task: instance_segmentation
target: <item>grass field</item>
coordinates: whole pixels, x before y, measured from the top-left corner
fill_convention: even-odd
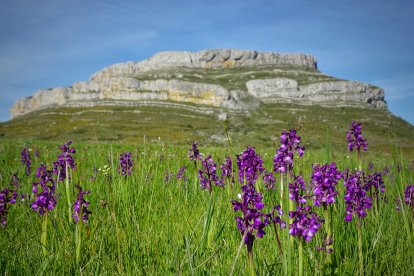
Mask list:
[[[147,274],[168,275],[172,274],[195,275],[242,275],[251,273],[246,246],[241,243],[242,237],[236,225],[235,217],[243,214],[233,211],[232,200],[239,200],[242,185],[237,180],[236,155],[247,148],[237,143],[231,148],[200,143],[199,148],[204,157],[211,154],[220,175],[219,166],[230,152],[236,176],[234,186],[227,181],[225,187],[212,186],[212,193],[200,188],[200,182],[194,163],[189,160],[188,154],[191,144],[180,146],[151,141],[123,144],[112,142],[74,141],[76,169],[70,170],[69,193],[65,181],[56,183],[57,206],[47,214],[48,220],[45,228],[45,216],[33,211],[30,205],[35,199],[32,183],[37,182],[36,169],[42,163],[51,169],[61,151],[59,147],[65,140],[60,143],[35,140],[13,140],[3,138],[0,142],[1,165],[0,172],[2,186],[11,188],[10,179],[15,173],[20,180],[18,193],[27,195],[22,201],[18,197],[16,204],[8,204],[7,224],[0,228],[0,273],[6,275],[33,274],[105,274],[138,275]],[[327,229],[326,223],[322,225],[310,242],[300,242],[301,238],[289,238],[288,229],[278,229],[283,251],[280,255],[272,225],[266,227],[264,237],[255,239],[253,249],[253,270],[258,275],[296,275],[300,273],[299,264],[303,264],[304,275],[336,274],[341,275],[414,275],[414,226],[412,206],[404,204],[404,188],[413,181],[414,161],[390,141],[388,156],[384,156],[374,148],[362,153],[362,168],[368,173],[368,164],[373,162],[375,171],[382,171],[386,166],[390,172],[383,175],[386,190],[367,212],[366,218],[345,223],[344,180],[340,180],[337,186],[338,196],[336,202],[328,208],[333,239],[333,253],[329,255],[315,248],[322,245]],[[308,190],[314,162],[321,164],[335,162],[340,171],[357,169],[358,165],[356,152],[348,152],[344,131],[343,142],[331,142],[325,132],[319,148],[311,147],[301,158],[295,157],[294,175],[302,174]],[[84,196],[90,203],[89,208],[92,213],[87,224],[68,219],[68,199],[72,205],[76,198],[75,183],[92,192]],[[281,201],[280,186],[284,177],[284,206],[288,206],[287,191],[287,176],[276,173],[276,190],[266,190],[261,176],[254,185],[263,196],[264,212],[268,212]],[[275,146],[256,147],[256,152],[262,156],[265,169],[273,171],[273,158],[279,145],[278,139]],[[122,176],[118,171],[119,157],[124,152],[131,152],[133,163],[131,175]],[[27,176],[20,160],[20,153],[25,146],[31,151],[31,173]],[[312,206],[312,211],[324,218],[324,209]],[[182,166],[187,166],[182,179],[177,179],[176,175]],[[361,221],[361,239],[358,238],[357,221]],[[396,197],[401,201],[400,210],[396,211]],[[76,258],[78,245],[81,244],[80,257]],[[283,219],[289,223],[286,207]],[[303,255],[299,258],[299,248],[303,245]],[[198,160],[197,168],[202,170],[202,164]],[[306,137],[299,132],[304,137],[302,142],[306,147]],[[173,177],[166,181],[171,172]],[[359,239],[362,247],[358,247]]]

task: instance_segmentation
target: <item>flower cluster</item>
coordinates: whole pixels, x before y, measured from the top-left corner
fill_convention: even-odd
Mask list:
[[[414,185],[412,184],[410,184],[405,188],[404,193],[404,202],[408,205],[414,210]]]
[[[4,188],[0,193],[0,222],[3,226],[7,224],[7,213],[8,215],[9,206],[16,203],[17,196],[17,191],[15,190],[11,190],[7,188]]]
[[[256,154],[254,147],[249,147],[240,154],[242,155],[237,155],[237,164],[239,171],[239,179],[240,183],[244,183],[249,184],[255,183],[261,173],[265,170],[263,166],[263,161],[260,155]]]
[[[375,172],[372,174],[368,174],[365,178],[364,180],[366,188],[365,186],[366,191],[374,189],[374,195],[378,195],[379,192],[384,193],[385,193],[385,187],[384,182],[382,176],[382,172]]]
[[[264,204],[262,201],[262,195],[256,191],[254,185],[248,185],[250,184],[242,186],[243,193],[239,196],[241,201],[232,200],[232,203],[234,211],[241,211],[244,217],[236,216],[237,227],[244,238],[244,243],[251,249],[256,234],[257,238],[262,238],[265,234],[264,229],[269,222],[267,215],[259,211],[264,208]]]
[[[361,218],[367,216],[366,209],[372,208],[372,202],[371,198],[367,194],[366,186],[364,183],[361,171],[356,171],[350,174],[347,171],[347,176],[345,176],[345,184],[346,190],[344,198],[346,205],[346,212],[345,221],[349,222],[353,219],[353,215],[357,215]]]
[[[274,157],[274,171],[277,172],[284,173],[291,170],[293,168],[293,164],[294,152],[296,151],[300,157],[303,156],[305,149],[300,143],[301,137],[296,134],[296,130],[290,130],[289,132],[283,131],[280,137],[280,142],[281,144]]]
[[[76,153],[76,149],[69,147],[72,143],[72,141],[68,141],[58,148],[62,149],[62,153],[58,156],[58,160],[55,162],[53,162],[53,171],[57,176],[58,174],[58,181],[62,181],[69,177],[71,177],[66,175],[66,168],[76,169],[76,164],[73,157],[72,158],[72,154]]]
[[[322,166],[318,164],[313,164],[313,171],[311,177],[311,184],[313,188],[314,198],[314,206],[321,206],[321,205],[325,208],[330,204],[335,203],[335,199],[338,193],[335,188],[338,182],[342,177],[342,173],[338,171],[338,170],[334,161],[330,164],[326,164]]]
[[[53,172],[47,169],[45,165],[41,164],[37,170],[36,177],[39,178],[39,182],[33,183],[32,193],[36,196],[35,201],[31,204],[31,208],[35,211],[42,215],[54,209],[57,203],[57,199],[55,193],[55,182],[53,179]],[[40,192],[38,187],[39,185],[41,190]]]
[[[281,228],[285,228],[286,226],[286,222],[281,219],[284,213],[283,212],[280,205],[277,205],[273,207],[271,212],[268,215],[267,213],[267,218],[275,224],[279,224]]]
[[[19,185],[20,181],[18,177],[17,178],[17,174],[13,174],[11,177],[11,181],[10,184],[16,188],[16,191],[19,187]]]
[[[294,181],[293,183],[289,183],[289,199],[297,203],[304,204],[306,204],[307,200],[306,189],[305,182],[302,176],[303,175],[299,175],[294,177]]]
[[[265,171],[263,175],[263,181],[267,190],[271,190],[269,189],[275,190],[276,188],[275,183],[276,185],[276,179],[273,173],[274,172],[269,172]]]
[[[192,161],[196,162],[198,160],[202,160],[202,156],[199,151],[197,147],[198,142],[193,142],[192,147],[188,152],[190,161]]]
[[[133,165],[132,156],[130,152],[128,152],[126,153],[120,154],[119,164],[118,168],[118,172],[122,174],[122,176],[132,175],[132,169]]]
[[[174,175],[172,172],[167,172],[167,173],[164,177],[164,181],[167,183],[171,181],[173,179]]]
[[[290,230],[289,229],[289,234],[300,238],[302,237],[308,243],[316,233],[320,227],[323,220],[315,213],[311,211],[311,206],[306,206],[304,207],[298,206],[296,211],[289,211],[289,218],[294,220],[289,226]]]
[[[222,170],[221,179],[221,180],[223,183],[225,178],[231,179],[231,183],[234,183],[234,179],[233,164],[232,158],[228,156],[226,156],[226,159],[224,163],[220,165],[220,169]]]
[[[203,170],[198,170],[198,176],[200,180],[200,185],[202,189],[208,189],[211,194],[212,190],[212,185],[213,183],[217,186],[221,184],[218,178],[217,173],[217,165],[213,160],[210,155],[202,161]]]
[[[333,243],[333,241],[331,237],[325,237],[325,239],[323,239],[323,243],[322,246],[316,246],[316,250],[325,252],[329,254],[331,254],[333,252],[333,248],[331,246]]]
[[[362,127],[361,123],[357,123],[353,120],[352,123],[348,132],[347,133],[347,139],[348,147],[349,151],[353,151],[354,147],[358,152],[359,153],[360,151],[362,147],[364,151],[367,151],[368,147],[367,146],[367,140],[362,137]]]
[[[401,201],[399,197],[397,197],[395,201],[396,206],[395,204],[395,209],[398,213],[400,211],[401,205]]]
[[[26,166],[25,172],[26,170],[26,175],[30,175],[31,171],[31,158],[29,150],[27,147],[24,147],[20,154],[21,156],[21,163]]]
[[[89,217],[89,215],[93,213],[88,209],[90,202],[89,202],[84,199],[84,195],[89,194],[90,194],[90,191],[83,191],[80,185],[75,185],[78,190],[77,198],[73,206],[74,208],[74,212],[72,216],[77,224],[79,221],[79,217],[86,224],[87,224]]]
[[[184,176],[184,174],[186,170],[187,167],[186,166],[182,166],[179,170],[179,171],[176,176],[176,177],[178,180],[182,180],[186,181],[188,180],[186,176]]]

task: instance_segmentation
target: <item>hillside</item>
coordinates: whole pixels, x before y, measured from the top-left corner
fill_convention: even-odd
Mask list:
[[[346,130],[352,120],[362,121],[371,146],[389,152],[398,144],[409,153],[414,152],[414,127],[387,111],[383,90],[373,85],[334,78],[318,71],[315,57],[302,54],[284,54],[220,49],[197,52],[162,52],[144,61],[123,63],[110,66],[96,73],[87,82],[78,82],[69,87],[40,90],[31,97],[20,99],[11,109],[13,120],[0,124],[0,134],[3,139],[26,138],[55,139],[73,139],[99,141],[144,142],[160,140],[171,143],[189,143],[194,140],[210,143],[226,144],[225,123],[234,144],[241,145],[260,145],[271,146],[275,136],[284,129],[299,128],[308,146],[317,148],[329,143],[343,146]],[[398,140],[390,141],[393,136]]]

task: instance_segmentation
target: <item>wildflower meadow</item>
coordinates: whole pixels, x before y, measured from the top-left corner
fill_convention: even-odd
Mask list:
[[[87,143],[68,140],[58,143],[39,141],[1,141],[0,146],[1,159],[0,178],[0,273],[6,275],[65,274],[193,275],[414,275],[414,162],[404,157],[397,144],[391,157],[381,158],[381,153],[371,154],[369,148],[369,137],[364,134],[364,126],[357,122],[350,122],[349,131],[343,134],[343,148],[332,149],[328,146],[317,150],[307,149],[305,136],[293,129],[276,133],[277,139],[273,148],[257,148],[252,144],[238,149],[232,145],[230,137],[226,147],[212,147],[196,141],[184,146],[170,145],[162,142],[141,144]]]

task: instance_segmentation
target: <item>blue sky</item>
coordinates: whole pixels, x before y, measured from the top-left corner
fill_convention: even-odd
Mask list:
[[[228,1],[179,1],[67,0],[16,0],[2,2],[0,10],[0,122],[10,119],[8,110],[18,98],[32,95],[37,89],[70,85],[76,81],[86,80],[95,72],[113,63],[142,60],[161,50],[179,50],[196,51],[208,48],[231,48],[283,52],[304,52],[317,56],[319,69],[323,72],[336,77],[367,82],[384,88],[389,108],[393,113],[414,124],[414,18],[414,1],[369,1],[330,1],[314,0],[288,1],[284,0]]]

